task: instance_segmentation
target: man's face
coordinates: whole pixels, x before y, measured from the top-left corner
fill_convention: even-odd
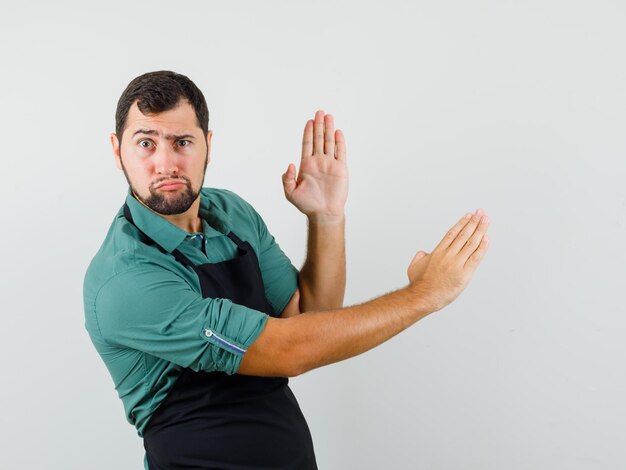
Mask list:
[[[123,171],[134,195],[145,205],[157,213],[164,215],[180,214],[188,210],[196,200],[202,187],[206,168],[209,161],[211,130],[206,137],[198,125],[196,116],[192,106],[185,100],[181,100],[176,108],[157,114],[143,115],[135,103],[130,107],[121,144],[115,134],[111,134],[111,141],[116,159],[117,167]]]

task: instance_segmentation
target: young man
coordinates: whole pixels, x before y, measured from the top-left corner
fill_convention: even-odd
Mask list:
[[[144,439],[146,468],[315,469],[316,465],[311,437],[305,420],[288,385],[288,378],[356,355],[377,346],[430,313],[445,307],[463,291],[487,250],[488,217],[480,210],[466,215],[453,226],[432,253],[418,252],[408,267],[409,286],[357,306],[342,308],[345,284],[344,211],[348,185],[344,135],[334,128],[332,116],[319,112],[305,126],[299,173],[291,163],[282,178],[286,198],[308,217],[307,259],[299,273],[280,249],[254,208],[230,191],[201,187],[210,157],[212,132],[208,129],[208,111],[202,92],[184,75],[163,71],[140,75],[129,84],[118,102],[115,133],[110,136],[116,163],[130,184],[125,204],[116,215],[107,236],[86,273],[84,288],[86,327],[95,346],[110,371],[129,420]]]

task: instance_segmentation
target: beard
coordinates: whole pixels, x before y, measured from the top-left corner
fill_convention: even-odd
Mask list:
[[[184,213],[190,208],[199,195],[201,186],[195,191],[192,189],[191,182],[187,177],[181,176],[182,177],[168,178],[166,179],[177,180],[185,184],[185,188],[180,192],[171,192],[173,191],[161,192],[153,188],[158,182],[152,183],[149,189],[150,195],[144,199],[131,185],[131,189],[135,195],[142,203],[155,212],[162,215],[171,215]]]
[[[204,182],[205,173],[208,163],[208,152],[207,150],[202,180],[198,188],[194,190],[190,179],[185,176],[174,176],[162,178],[151,183],[149,189],[150,196],[144,198],[133,185],[129,178],[120,155],[120,161],[124,174],[132,192],[136,198],[151,210],[161,215],[172,215],[184,213],[189,209],[198,197]],[[186,185],[182,192],[166,191],[164,192],[154,188],[156,185],[165,179],[170,180],[176,180]]]

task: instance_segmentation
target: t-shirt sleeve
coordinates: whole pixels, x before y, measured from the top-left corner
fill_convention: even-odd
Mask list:
[[[204,298],[190,287],[186,281],[176,274],[161,267],[148,265],[135,268],[116,275],[101,287],[94,301],[94,313],[101,336],[108,344],[135,349],[197,371],[221,371],[231,374],[236,373],[247,349],[259,335],[264,327],[268,317],[265,313],[234,303],[228,299]]]

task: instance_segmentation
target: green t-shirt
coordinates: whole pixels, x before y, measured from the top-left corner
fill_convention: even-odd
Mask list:
[[[100,249],[93,259],[85,275],[84,292],[85,326],[97,350],[111,374],[116,389],[123,402],[128,421],[136,427],[141,437],[151,415],[165,397],[184,367],[198,371],[222,371],[228,374],[236,373],[246,350],[260,334],[268,318],[266,314],[232,302],[228,299],[202,298],[199,280],[192,268],[183,266],[170,253],[177,248],[196,264],[221,262],[236,257],[237,246],[225,235],[231,230],[241,239],[249,242],[258,258],[267,298],[273,311],[278,314],[282,311],[297,288],[298,272],[277,244],[257,212],[246,202],[234,193],[223,189],[203,188],[201,192],[200,214],[203,220],[203,233],[189,233],[177,227],[139,203],[129,192],[126,200],[136,227],[129,223],[119,210]],[[137,227],[167,251],[142,243]],[[207,328],[216,334],[207,336]]]

